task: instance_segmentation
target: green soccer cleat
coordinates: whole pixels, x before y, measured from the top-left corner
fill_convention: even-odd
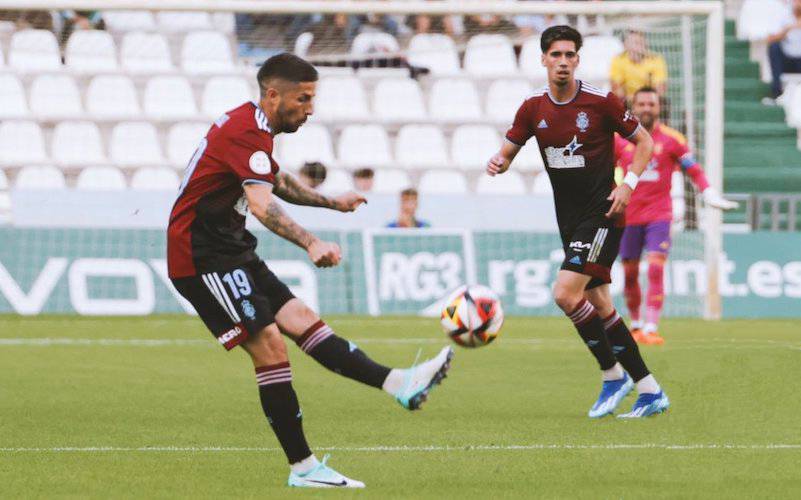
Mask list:
[[[293,487],[318,488],[366,488],[364,483],[347,477],[328,467],[326,463],[330,456],[326,454],[318,466],[310,472],[302,475],[291,472],[288,479],[288,486]]]
[[[446,346],[439,352],[437,356],[418,365],[414,365],[410,368],[406,370],[406,379],[403,387],[395,396],[396,400],[405,408],[411,410],[417,410],[427,400],[428,394],[434,386],[440,383],[445,378],[450,367],[450,362],[454,354],[452,347]]]

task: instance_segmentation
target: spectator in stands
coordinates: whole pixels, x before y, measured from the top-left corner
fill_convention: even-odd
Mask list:
[[[318,188],[325,180],[327,175],[327,169],[321,162],[306,162],[301,168],[299,172],[299,179],[308,186],[314,189]]]
[[[374,170],[371,168],[360,168],[353,172],[353,179],[355,190],[362,193],[370,192],[372,190],[374,182]]]
[[[801,0],[790,0],[788,11],[783,23],[783,27],[779,32],[768,37],[767,41],[769,45],[769,56],[772,78],[772,98],[766,98],[762,103],[773,105],[782,93],[782,73],[801,73]]]
[[[65,43],[74,30],[101,30],[105,29],[105,24],[100,11],[86,11],[64,10],[59,12],[59,17],[62,23],[61,36],[62,43]]]
[[[413,188],[407,188],[400,193],[400,211],[397,220],[390,222],[386,227],[393,228],[422,228],[431,227],[428,222],[418,219],[416,215],[418,207],[418,191]]]
[[[629,31],[626,35],[624,41],[625,51],[614,58],[610,68],[610,80],[613,92],[620,98],[629,101],[640,87],[651,87],[656,89],[660,96],[665,96],[668,72],[666,62],[661,55],[648,51],[647,41],[644,33],[637,31]]]
[[[26,10],[22,11],[16,10],[0,10],[0,21],[8,21],[14,23],[16,29],[20,30],[25,29],[38,29],[53,30],[53,19],[51,15],[48,11],[34,10]]]

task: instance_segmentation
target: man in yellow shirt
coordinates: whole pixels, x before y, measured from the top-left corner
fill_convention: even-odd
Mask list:
[[[647,51],[647,44],[644,33],[636,31],[631,31],[626,34],[624,41],[625,51],[613,59],[610,68],[610,80],[613,92],[621,99],[629,102],[638,89],[644,87],[654,87],[660,95],[665,95],[668,72],[664,58],[661,55]]]

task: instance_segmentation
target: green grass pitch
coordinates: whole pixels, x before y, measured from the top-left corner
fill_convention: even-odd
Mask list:
[[[480,350],[457,349],[450,375],[420,412],[407,412],[384,394],[326,371],[294,347],[290,347],[295,384],[304,412],[307,435],[318,456],[331,452],[331,466],[368,484],[364,492],[290,490],[285,486],[287,467],[261,411],[252,369],[243,352],[227,353],[215,344],[198,319],[174,316],[142,318],[2,317],[0,323],[0,498],[72,496],[83,498],[299,498],[303,497],[416,498],[801,498],[801,321],[729,321],[665,320],[665,346],[643,348],[646,360],[672,400],[670,413],[643,421],[591,420],[585,416],[600,387],[596,365],[565,318],[508,318],[498,342]],[[328,320],[340,335],[352,339],[377,360],[393,365],[409,365],[420,346],[425,357],[446,342],[434,319],[335,317]]]

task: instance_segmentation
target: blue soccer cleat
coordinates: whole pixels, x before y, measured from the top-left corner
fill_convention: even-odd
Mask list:
[[[320,463],[316,468],[305,474],[296,474],[291,471],[288,480],[288,486],[295,487],[318,488],[365,488],[365,483],[347,477],[328,467],[326,463],[331,455],[325,455]]]
[[[406,371],[404,386],[394,395],[396,400],[405,408],[411,410],[417,410],[427,400],[428,394],[434,386],[440,383],[446,376],[447,372],[450,368],[450,362],[454,354],[453,348],[449,346],[442,349],[437,356],[418,365],[414,365]]]
[[[634,404],[630,412],[618,415],[618,418],[643,418],[659,414],[664,412],[669,408],[670,404],[668,397],[660,390],[657,394],[649,393],[644,393],[640,395]]]
[[[587,415],[591,418],[600,418],[612,414],[620,403],[629,393],[633,389],[634,384],[630,376],[624,372],[624,377],[618,380],[604,381],[598,399],[589,411]]]

